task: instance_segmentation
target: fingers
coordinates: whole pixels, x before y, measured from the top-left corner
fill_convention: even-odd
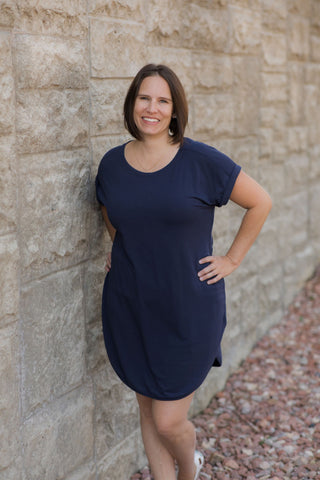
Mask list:
[[[198,272],[198,276],[201,282],[207,280],[207,284],[212,284],[217,282],[231,273],[238,267],[234,264],[228,256],[207,256],[199,260],[199,263],[210,263],[207,266]]]
[[[108,273],[111,268],[111,252],[108,252],[106,262],[105,269],[106,273],[107,271]]]
[[[198,272],[198,276],[200,280],[201,281],[202,281],[215,277],[210,283],[214,283],[222,278],[219,274],[218,267],[215,262],[216,257],[210,256],[203,258],[199,260],[199,263],[208,263],[210,264]]]

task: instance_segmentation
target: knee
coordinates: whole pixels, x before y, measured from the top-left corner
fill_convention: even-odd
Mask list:
[[[157,431],[159,435],[165,438],[170,438],[180,434],[180,432],[182,427],[181,422],[178,422],[177,419],[166,416],[159,416],[154,418],[154,423]]]

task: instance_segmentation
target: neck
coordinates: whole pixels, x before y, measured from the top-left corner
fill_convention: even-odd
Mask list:
[[[168,134],[167,136],[157,137],[158,138],[153,137],[145,136],[142,141],[138,141],[137,144],[138,148],[142,151],[149,155],[153,155],[157,152],[163,151],[163,150],[168,148],[169,147],[175,147],[174,145],[170,143],[170,138]]]

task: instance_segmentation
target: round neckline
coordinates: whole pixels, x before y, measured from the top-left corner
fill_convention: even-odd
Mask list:
[[[163,167],[157,170],[149,172],[145,172],[137,169],[130,164],[126,158],[125,153],[125,149],[126,145],[130,143],[133,140],[130,140],[122,145],[122,157],[124,161],[124,163],[131,172],[140,175],[149,176],[158,174],[170,168],[176,161],[180,155],[182,151],[183,147],[183,143],[182,143],[174,156],[170,161],[170,162]]]

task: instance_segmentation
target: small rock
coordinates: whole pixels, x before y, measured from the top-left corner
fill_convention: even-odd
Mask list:
[[[235,470],[238,470],[239,469],[239,465],[238,464],[235,460],[231,459],[227,459],[226,461],[225,459],[224,465],[228,468]]]

